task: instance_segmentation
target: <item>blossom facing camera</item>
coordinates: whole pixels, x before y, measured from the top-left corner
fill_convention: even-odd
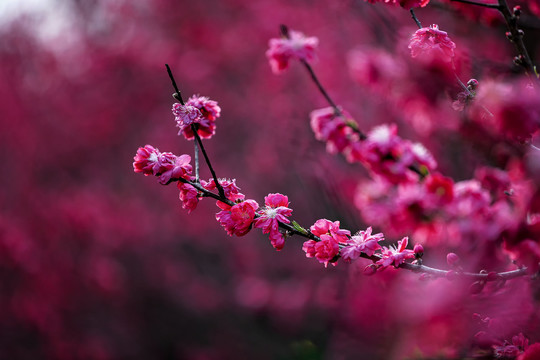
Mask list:
[[[220,117],[221,109],[216,101],[211,100],[207,97],[196,95],[192,95],[184,105],[177,103],[173,104],[172,112],[179,128],[178,135],[182,135],[188,140],[194,139],[194,134],[191,125],[197,124],[197,131],[200,137],[206,139],[211,138],[215,133],[216,126],[215,123],[216,119]]]
[[[279,230],[279,222],[288,224],[290,221],[287,217],[291,216],[292,212],[292,209],[288,208],[289,204],[288,197],[278,193],[268,194],[265,198],[265,208],[264,208],[256,213],[260,216],[254,222],[254,228],[261,228],[264,234],[270,234],[269,236],[272,244],[277,250],[281,250],[283,248],[285,240],[283,235]]]
[[[315,50],[318,45],[318,38],[314,37],[306,37],[303,33],[289,29],[287,38],[274,38],[269,40],[269,48],[266,53],[268,59],[272,70],[276,75],[288,68],[290,59],[306,60],[304,61],[312,62],[315,58]]]
[[[150,145],[145,145],[144,147],[140,147],[137,151],[136,155],[134,156],[134,160],[133,164],[134,172],[138,173],[142,173],[146,176],[150,175],[154,175],[154,169],[158,162],[158,158],[160,154],[159,150]]]
[[[409,43],[408,47],[411,51],[411,56],[414,58],[418,58],[423,62],[427,63],[440,62],[447,63],[451,62],[454,56],[454,49],[456,48],[456,44],[452,41],[446,32],[439,30],[438,25],[434,24],[429,27],[425,27],[418,30],[414,33]]]

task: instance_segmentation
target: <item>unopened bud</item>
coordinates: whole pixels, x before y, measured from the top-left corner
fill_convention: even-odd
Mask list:
[[[516,17],[520,17],[521,13],[521,6],[518,5],[513,8],[513,15]]]
[[[470,79],[467,83],[467,87],[470,89],[468,90],[474,90],[478,87],[479,83],[478,80],[474,79]]]
[[[518,29],[518,33],[519,37],[523,37],[524,35],[524,31],[522,29]]]
[[[505,37],[506,36],[508,40],[513,41],[513,37],[510,31],[508,31],[505,33]]]
[[[523,63],[524,59],[522,55],[517,55],[519,56],[515,56],[513,59],[514,64],[519,65],[517,66],[522,66],[524,62]]]
[[[460,261],[460,259],[458,255],[454,253],[448,253],[447,256],[447,263],[452,267],[454,267],[458,265]]]
[[[420,244],[415,244],[414,248],[413,250],[416,258],[418,259],[422,257],[424,252],[423,246]]]

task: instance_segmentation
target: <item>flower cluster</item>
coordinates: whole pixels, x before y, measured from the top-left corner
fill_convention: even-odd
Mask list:
[[[169,152],[162,153],[157,149],[150,145],[146,145],[146,146],[139,148],[134,158],[133,167],[135,173],[142,173],[146,176],[151,175],[158,176],[160,184],[166,184],[173,180],[181,178],[189,180],[192,171],[192,167],[190,163],[191,157],[185,154],[180,156],[177,156]]]
[[[178,135],[182,135],[188,140],[194,139],[194,135],[191,124],[192,125],[196,124],[198,134],[202,138],[209,139],[214,135],[216,126],[215,125],[215,120],[221,115],[221,110],[216,101],[211,100],[207,97],[192,95],[184,105],[177,103],[173,104],[172,111],[179,128],[180,129]]]
[[[420,60],[426,63],[441,62],[447,63],[451,62],[454,56],[455,43],[451,40],[446,32],[439,30],[438,25],[434,24],[429,27],[425,27],[418,30],[414,33],[409,43],[408,47],[411,51],[411,56],[414,58],[420,58]]]
[[[298,59],[310,62],[315,59],[315,49],[318,44],[318,39],[315,37],[306,37],[300,32],[289,29],[287,37],[270,39],[269,44],[269,48],[266,53],[266,55],[269,61],[272,71],[277,74],[288,68],[290,59]]]

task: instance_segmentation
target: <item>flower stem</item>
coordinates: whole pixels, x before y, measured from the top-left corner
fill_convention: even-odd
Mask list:
[[[422,26],[420,22],[416,16],[414,11],[411,7],[410,12],[413,20],[414,20],[420,30],[422,27]]]

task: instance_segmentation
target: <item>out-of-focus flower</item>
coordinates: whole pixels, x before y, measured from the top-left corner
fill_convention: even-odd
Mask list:
[[[375,174],[380,176],[391,183],[401,183],[413,181],[417,182],[418,176],[411,168],[414,166],[419,169],[423,168],[429,172],[435,169],[437,165],[433,157],[423,145],[405,140],[401,138],[397,135],[397,126],[394,124],[385,124],[373,128],[368,134],[366,140],[354,143],[349,149],[347,153],[347,159],[351,162],[359,161]]]
[[[317,140],[326,142],[326,148],[329,153],[334,154],[342,151],[351,144],[351,137],[354,132],[347,124],[347,122],[354,122],[349,114],[342,110],[342,116],[336,115],[334,108],[328,107],[312,111],[310,115],[310,124]]]
[[[455,43],[451,40],[446,32],[439,30],[438,25],[434,24],[429,27],[425,27],[418,30],[414,33],[409,43],[408,47],[411,51],[411,56],[414,58],[420,58],[420,60],[430,63],[434,61],[451,62],[454,55]]]
[[[254,228],[261,228],[264,234],[269,233],[272,245],[278,250],[282,249],[284,245],[284,238],[279,229],[279,222],[290,224],[288,217],[292,214],[292,209],[288,208],[289,204],[287,196],[277,193],[273,194],[268,194],[265,198],[265,208],[264,208],[256,213],[260,216],[254,222]]]
[[[371,257],[375,252],[377,250],[381,249],[381,246],[377,243],[384,240],[384,236],[382,233],[372,234],[372,228],[368,227],[365,231],[361,231],[353,236],[347,241],[346,245],[341,251],[341,256],[345,261],[349,262],[358,258],[362,252]]]
[[[154,175],[154,168],[158,162],[159,150],[150,145],[145,145],[144,147],[140,147],[135,155],[133,164],[134,172],[138,173],[142,173],[146,176],[150,175]]]
[[[489,132],[502,138],[506,138],[519,141],[527,140],[531,138],[532,134],[540,128],[540,90],[531,86],[526,79],[514,82],[503,82],[487,80],[482,82],[478,89],[475,99],[470,109],[470,118],[484,127]]]
[[[288,38],[274,38],[269,40],[269,48],[266,53],[268,59],[273,72],[276,74],[280,73],[288,68],[290,59],[300,59],[310,62],[315,59],[315,49],[318,44],[318,38],[314,37],[305,37],[303,33],[289,29],[288,34]]]

